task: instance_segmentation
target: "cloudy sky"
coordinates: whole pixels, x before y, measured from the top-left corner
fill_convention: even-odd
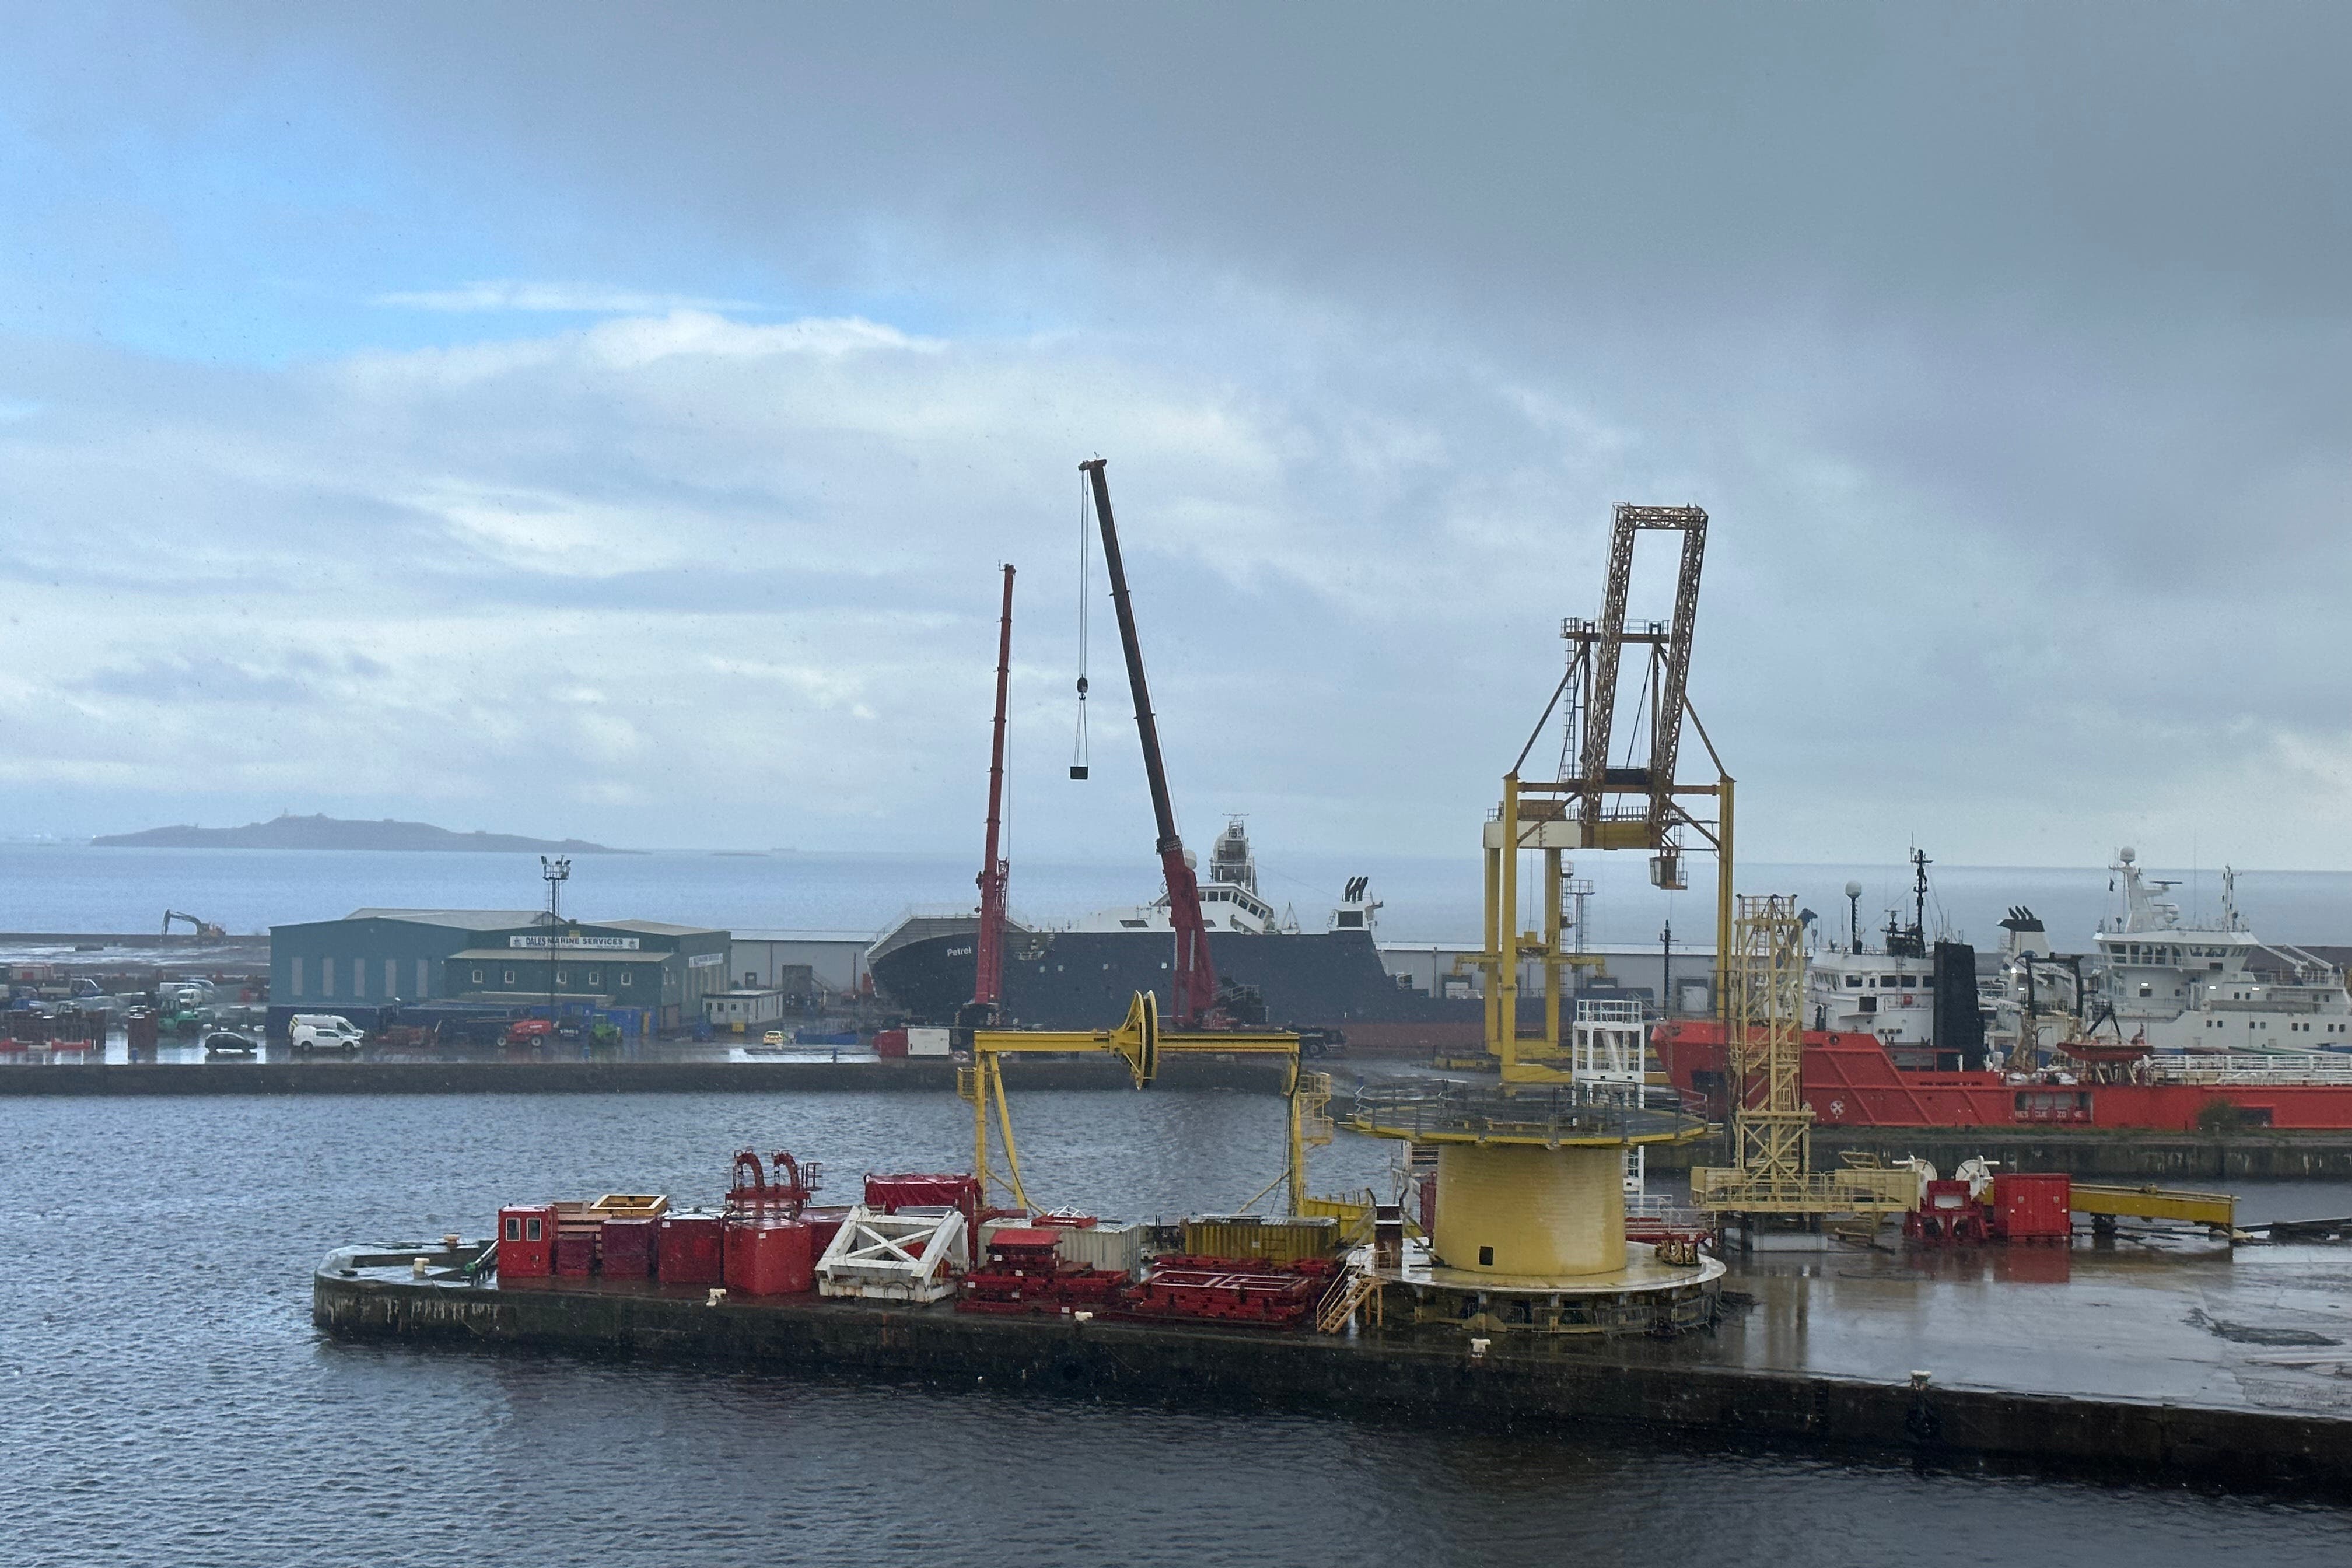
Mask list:
[[[1021,850],[1045,859],[1133,849],[1150,834],[1108,614],[1096,619],[1093,783],[1071,785],[1079,459],[1108,457],[1175,784],[1192,839],[1244,809],[1264,851],[1463,852],[1559,669],[1559,620],[1595,609],[1611,501],[1699,502],[1714,517],[1692,692],[1741,785],[1743,844],[1768,860],[1895,860],[1915,838],[1948,863],[2084,864],[2131,840],[2159,859],[2352,868],[2345,640],[2352,193],[2345,14],[2320,6],[774,7],[51,7],[10,5],[0,90],[0,827],[68,835],[316,810],[649,845],[964,850],[978,835],[999,562],[1019,565],[1014,732]],[[1635,613],[1664,597],[1649,558]]]

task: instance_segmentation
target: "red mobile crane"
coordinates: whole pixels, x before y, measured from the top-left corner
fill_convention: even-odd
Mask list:
[[[1108,489],[1105,459],[1097,458],[1079,466],[1089,476],[1159,834],[1157,847],[1162,861],[1175,942],[1171,988],[1173,1026],[1181,1030],[1200,1027],[1217,1005],[1217,979],[1211,957],[1196,877],[1177,833]]]
[[[1003,933],[1005,921],[1010,864],[1001,857],[1000,845],[1014,566],[1003,564],[1003,607],[997,669],[990,784],[983,866],[976,879],[981,897],[978,930],[975,942],[975,988],[965,1023],[982,1027],[994,1023],[1001,1006]]]

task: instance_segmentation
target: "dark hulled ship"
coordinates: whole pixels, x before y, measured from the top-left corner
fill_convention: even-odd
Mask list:
[[[1218,837],[1200,894],[1218,974],[1269,1026],[1341,1035],[1353,1048],[1406,1051],[1474,1044],[1480,1038],[1482,1009],[1475,999],[1433,997],[1389,974],[1376,943],[1377,910],[1365,877],[1351,878],[1318,931],[1302,931],[1295,917],[1276,911],[1257,892],[1255,868],[1243,825],[1236,819]],[[1037,930],[1009,922],[1004,934],[1001,1018],[1004,1026],[1059,1029],[1102,1027],[1117,1022],[1138,990],[1168,994],[1174,933],[1164,897],[1154,903],[1097,913],[1066,930]],[[875,943],[866,961],[877,986],[916,1021],[950,1024],[971,999],[975,979],[977,916],[909,916]]]

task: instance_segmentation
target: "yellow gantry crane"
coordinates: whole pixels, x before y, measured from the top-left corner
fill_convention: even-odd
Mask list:
[[[1486,1047],[1507,1082],[1565,1082],[1559,999],[1563,973],[1601,959],[1570,949],[1562,852],[1570,849],[1646,850],[1656,887],[1682,889],[1685,832],[1713,851],[1718,863],[1717,996],[1724,995],[1723,956],[1730,947],[1733,784],[1686,694],[1707,519],[1702,508],[1620,504],[1613,510],[1611,552],[1601,612],[1596,619],[1567,618],[1561,632],[1570,647],[1567,668],[1517,760],[1502,779],[1501,805],[1485,827],[1484,950],[1460,961],[1484,976]],[[1626,629],[1635,542],[1643,531],[1680,534],[1676,597],[1671,620]],[[1540,932],[1519,929],[1518,854],[1528,849],[1543,853],[1544,927]],[[1542,965],[1545,1005],[1541,1039],[1521,1039],[1517,1017],[1519,970],[1530,959]],[[1566,724],[1558,777],[1546,781],[1522,777],[1529,755],[1564,700]],[[1687,717],[1717,768],[1711,783],[1678,782],[1680,737]],[[1624,647],[1647,647],[1649,668],[1621,695]],[[1620,732],[1631,742],[1621,764],[1610,762]],[[1699,816],[1686,802],[1714,800],[1712,816]],[[1620,705],[1630,708],[1624,725],[1617,723]]]
[[[1161,1061],[1170,1056],[1233,1055],[1273,1056],[1285,1063],[1288,1129],[1286,1168],[1274,1184],[1286,1184],[1290,1214],[1306,1213],[1306,1150],[1331,1141],[1331,1122],[1321,1113],[1333,1092],[1328,1073],[1299,1071],[1299,1036],[1280,1031],[1161,1031],[1156,994],[1137,992],[1124,1023],[1117,1029],[1087,1031],[975,1030],[971,1039],[971,1064],[959,1071],[959,1093],[974,1110],[974,1169],[984,1193],[1002,1189],[1024,1210],[1032,1207],[1023,1182],[1000,1065],[1007,1055],[1107,1053],[1125,1062],[1138,1089],[1155,1083]],[[992,1161],[990,1122],[992,1106],[1003,1152],[1004,1174],[999,1176]]]

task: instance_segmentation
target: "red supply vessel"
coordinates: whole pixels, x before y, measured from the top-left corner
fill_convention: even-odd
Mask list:
[[[656,1276],[663,1283],[696,1286],[723,1285],[726,1217],[716,1214],[673,1213],[660,1219],[656,1245]]]
[[[609,1278],[646,1279],[654,1274],[658,1220],[653,1217],[617,1217],[604,1222],[600,1258],[601,1273]]]
[[[544,1278],[553,1273],[556,1228],[554,1206],[551,1205],[510,1205],[500,1210],[498,1269],[501,1279]]]
[[[814,1255],[812,1250],[812,1228],[804,1220],[772,1215],[737,1217],[727,1223],[723,1275],[727,1289],[752,1297],[806,1293],[814,1289]]]
[[[1900,1068],[1879,1039],[1869,1035],[1809,1030],[1802,1035],[1801,1092],[1818,1127],[1885,1127],[1992,1130],[2050,1126],[2191,1133],[2217,1116],[2240,1128],[2352,1130],[2352,1082],[2296,1079],[2290,1067],[2271,1074],[2246,1071],[2217,1072],[2190,1053],[2153,1053],[2138,1047],[2106,1048],[2073,1073],[2011,1074],[1990,1069],[1938,1071]],[[1653,1037],[1662,1066],[1686,1100],[1717,1119],[1724,1113],[1723,1026],[1718,1022],[1685,1020],[1660,1024]]]

